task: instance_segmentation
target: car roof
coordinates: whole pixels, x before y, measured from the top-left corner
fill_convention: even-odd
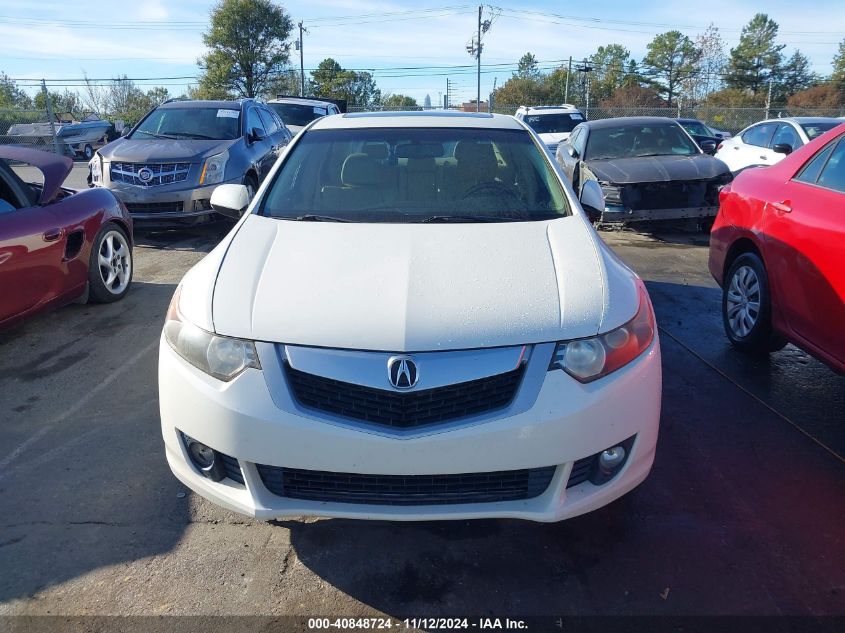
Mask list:
[[[544,113],[567,112],[580,112],[580,110],[575,106],[571,104],[559,104],[561,105],[539,106],[520,106],[516,112],[535,113]]]
[[[254,102],[251,100],[173,100],[164,103],[157,107],[162,108],[207,108],[230,109],[236,109],[240,110],[242,106]]]
[[[676,118],[678,119],[673,119],[679,123],[702,123],[703,125],[703,121],[693,118]]]
[[[840,120],[835,117],[783,117],[779,118],[766,119],[757,123],[769,123],[790,122],[798,124],[811,124],[816,123],[837,122]]]
[[[676,123],[676,119],[666,117],[644,116],[638,117],[623,117],[586,121],[580,124],[591,129],[598,129],[623,125],[651,125],[672,123]]]
[[[334,103],[317,99],[306,98],[302,97],[283,97],[269,100],[267,104],[280,103],[293,103],[305,105],[318,106],[335,105]]]
[[[386,128],[451,128],[508,129],[525,129],[521,123],[509,115],[452,111],[392,111],[390,112],[374,112],[352,113],[324,117],[317,120],[310,129],[314,130],[337,129]]]

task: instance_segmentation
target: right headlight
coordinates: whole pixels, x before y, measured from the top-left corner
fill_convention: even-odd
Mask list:
[[[164,328],[164,336],[174,351],[189,363],[206,373],[224,382],[230,381],[248,368],[261,369],[255,346],[252,341],[237,338],[220,336],[202,329],[186,320],[179,310],[179,303],[181,292],[181,285],[174,295],[167,313]]]
[[[89,162],[89,167],[91,175],[92,184],[102,184],[102,157],[96,152]]]
[[[594,337],[557,343],[549,369],[561,369],[582,383],[592,382],[626,365],[642,354],[649,346],[653,340],[656,327],[651,303],[644,285],[638,279],[639,309],[631,320],[620,327]]]

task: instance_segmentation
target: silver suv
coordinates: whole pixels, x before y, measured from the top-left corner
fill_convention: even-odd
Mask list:
[[[279,96],[278,98],[268,101],[268,106],[274,110],[286,123],[291,132],[295,135],[314,120],[328,115],[339,114],[346,109],[339,107],[338,102],[318,99],[288,96]]]
[[[210,204],[211,192],[222,183],[244,184],[252,196],[282,150],[292,138],[282,119],[262,102],[250,98],[230,101],[171,100],[154,109],[125,135],[100,149],[89,163],[89,185],[109,188],[125,203],[134,219],[147,224],[197,223],[216,218]]]
[[[567,139],[575,126],[585,120],[581,111],[572,104],[562,104],[553,106],[520,106],[514,116],[529,126],[533,131],[537,133],[550,152],[554,156],[559,143]]]

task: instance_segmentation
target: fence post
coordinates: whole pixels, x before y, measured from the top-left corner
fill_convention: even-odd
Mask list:
[[[46,83],[43,78],[41,82],[42,91],[45,97],[46,109],[51,131],[53,147],[55,153],[61,154],[63,153],[60,149],[59,143],[56,132],[55,121],[53,114],[52,106],[49,93],[46,87]]]

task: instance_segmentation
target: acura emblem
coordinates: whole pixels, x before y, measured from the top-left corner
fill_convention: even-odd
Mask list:
[[[137,172],[137,176],[140,181],[144,183],[150,182],[153,178],[153,173],[150,169],[146,168],[142,168]]]
[[[409,389],[415,386],[418,382],[419,374],[416,363],[411,357],[405,356],[395,356],[388,359],[388,376],[391,385],[397,389]]]

